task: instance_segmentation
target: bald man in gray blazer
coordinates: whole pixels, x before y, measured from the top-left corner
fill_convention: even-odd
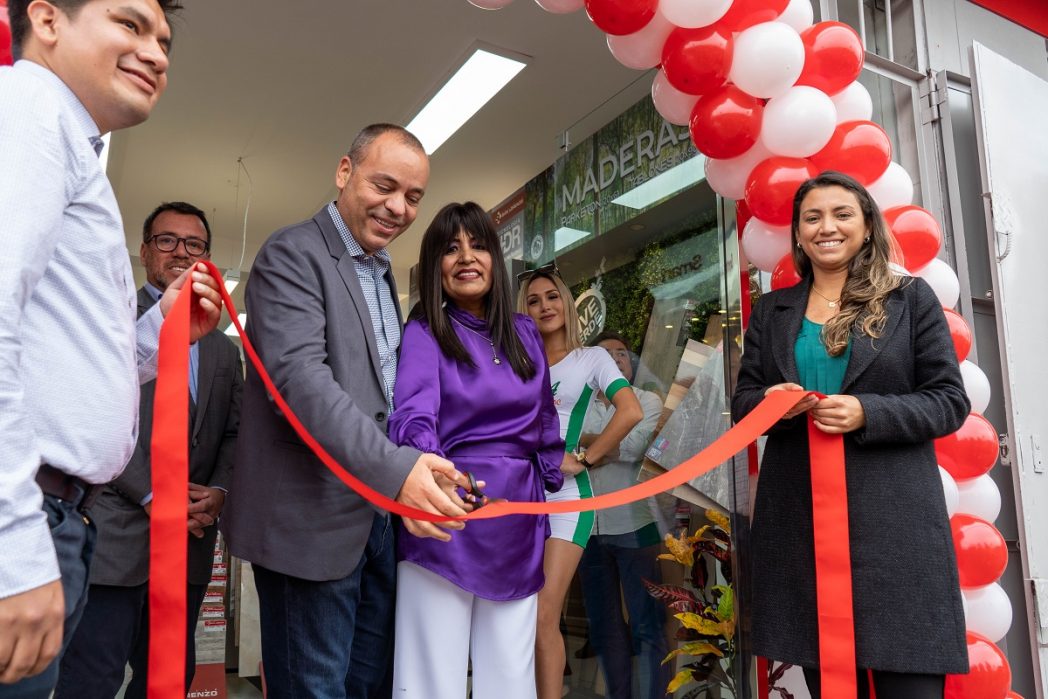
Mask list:
[[[396,288],[385,247],[413,222],[429,177],[428,159],[419,141],[401,127],[379,124],[364,129],[340,162],[335,179],[340,196],[310,219],[284,229],[269,238],[254,261],[246,290],[247,332],[277,388],[306,427],[336,461],[368,485],[387,496],[434,513],[464,515],[463,503],[453,494],[454,484],[466,482],[445,459],[391,443],[386,436],[402,326]],[[263,666],[269,696],[278,699],[386,696],[392,636],[395,575],[392,526],[389,515],[350,490],[313,455],[271,401],[257,373],[249,365],[234,480],[222,527],[234,555],[252,562],[260,606]],[[462,528],[460,523],[433,524],[405,519],[412,534],[449,539],[448,529]]]

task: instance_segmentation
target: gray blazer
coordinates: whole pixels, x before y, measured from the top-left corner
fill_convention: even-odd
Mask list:
[[[866,416],[866,427],[844,436],[858,666],[904,673],[965,673],[968,669],[964,620],[952,539],[932,440],[957,430],[970,411],[942,307],[926,282],[915,277],[888,297],[886,326],[879,340],[852,333],[852,351],[840,393],[858,397]],[[819,665],[812,529],[812,503],[806,415],[779,422],[769,433],[758,482],[752,528],[753,647],[758,655],[809,667]],[[767,387],[783,382],[798,382],[794,348],[806,307],[810,280],[766,295],[753,308],[731,411],[737,421],[758,405]]]
[[[141,387],[138,443],[123,473],[102,491],[89,513],[98,528],[98,537],[91,568],[90,583],[123,586],[140,585],[148,580],[150,519],[139,503],[152,491],[150,452],[155,382],[149,382]],[[189,459],[189,480],[198,484],[228,489],[231,478],[240,411],[243,371],[238,348],[217,329],[199,340],[198,390],[197,405],[192,408]],[[207,584],[210,578],[217,526],[206,527],[204,538],[189,536],[188,557],[188,583]],[[138,315],[142,314],[155,303],[145,288],[138,291]]]
[[[387,437],[388,410],[372,321],[351,257],[325,208],[310,219],[277,232],[268,239],[254,260],[246,290],[247,334],[279,391],[310,432],[336,461],[374,489],[394,498],[421,452],[392,444]],[[243,418],[237,448],[236,469],[221,528],[234,555],[277,572],[315,581],[336,580],[346,577],[358,566],[376,511],[332,474],[306,447],[271,401],[257,373],[249,363],[244,393]],[[396,300],[392,273],[387,278]]]

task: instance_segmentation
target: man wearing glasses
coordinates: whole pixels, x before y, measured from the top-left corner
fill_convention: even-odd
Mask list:
[[[148,652],[148,588],[151,492],[150,444],[155,381],[142,385],[138,444],[123,473],[104,488],[88,512],[97,527],[97,541],[91,569],[88,599],[82,618],[61,661],[55,699],[112,699],[124,681],[125,665],[131,663],[132,677],[125,699],[146,699]],[[220,331],[215,329],[190,348],[190,410],[189,487],[186,692],[191,684],[195,663],[194,633],[198,614],[210,578],[218,520],[231,476],[238,430],[243,373],[238,348]],[[209,257],[211,231],[204,212],[185,201],[160,204],[145,220],[140,256],[148,279],[137,294],[139,317],[157,303],[166,288],[195,263]]]

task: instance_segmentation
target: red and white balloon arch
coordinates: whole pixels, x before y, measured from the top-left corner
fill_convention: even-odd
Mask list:
[[[998,581],[1009,559],[1004,539],[992,523],[999,514],[1001,495],[988,473],[999,457],[996,430],[982,415],[991,397],[986,375],[968,358],[973,334],[964,319],[952,310],[959,298],[959,282],[952,268],[937,257],[943,241],[939,225],[929,212],[913,204],[913,178],[893,159],[890,141],[882,127],[871,121],[872,99],[859,80],[865,52],[858,34],[840,22],[814,23],[810,0],[534,0],[545,11],[560,14],[585,9],[592,22],[607,35],[608,49],[621,64],[634,69],[659,68],[652,85],[652,101],[666,121],[688,126],[697,149],[707,157],[706,174],[710,186],[725,199],[737,200],[741,246],[746,259],[770,276],[773,289],[799,282],[790,257],[791,202],[799,183],[827,168],[845,172],[867,186],[881,208],[898,245],[900,265],[928,282],[943,304],[973,411],[959,432],[936,441],[936,446],[954,541],[969,633],[970,675],[948,677],[947,699],[1003,699],[1011,696],[1008,662],[996,645],[1011,627],[1012,607]],[[6,0],[0,0],[0,65],[11,64],[11,41]],[[468,0],[475,6],[494,11],[514,0]]]
[[[954,540],[969,636],[970,674],[947,678],[946,699],[1002,699],[1019,696],[1009,691],[1011,676],[1006,658],[996,645],[1010,629],[1013,608],[998,582],[1009,560],[1004,539],[992,523],[1000,513],[1001,495],[988,473],[998,459],[998,440],[995,428],[982,416],[991,396],[986,375],[967,357],[972,345],[972,330],[955,310],[960,288],[955,271],[938,257],[943,241],[940,225],[928,211],[913,204],[914,186],[910,174],[892,158],[891,142],[883,128],[872,120],[872,97],[858,80],[865,60],[861,39],[851,27],[839,22],[814,22],[810,0],[534,0],[541,8],[557,14],[585,9],[592,22],[606,34],[609,50],[621,64],[634,69],[658,68],[651,90],[655,107],[668,122],[689,126],[695,147],[706,156],[706,179],[719,196],[736,201],[744,259],[771,275],[773,289],[799,282],[792,262],[790,224],[793,194],[804,180],[828,168],[847,173],[866,186],[877,201],[897,245],[897,264],[928,282],[943,305],[973,412],[959,431],[935,442]],[[500,9],[514,0],[467,0],[483,9]]]

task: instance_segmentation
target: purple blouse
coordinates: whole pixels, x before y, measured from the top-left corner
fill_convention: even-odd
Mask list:
[[[495,348],[502,364],[494,364],[486,322],[448,303],[447,308],[454,330],[476,364],[474,368],[444,356],[425,321],[411,321],[405,326],[394,396],[395,409],[390,419],[390,437],[397,445],[407,445],[451,459],[459,471],[468,471],[487,483],[484,491],[489,497],[523,501],[545,501],[544,490],[557,491],[564,481],[560,466],[564,453],[542,340],[531,318],[515,313],[514,326],[536,368],[535,376],[524,382],[514,371],[501,348]],[[469,522],[464,530],[452,533],[452,542],[413,537],[403,527],[398,538],[398,558],[427,568],[477,596],[493,600],[519,599],[536,593],[544,583],[542,568],[545,539],[550,535],[546,516],[513,515]]]

